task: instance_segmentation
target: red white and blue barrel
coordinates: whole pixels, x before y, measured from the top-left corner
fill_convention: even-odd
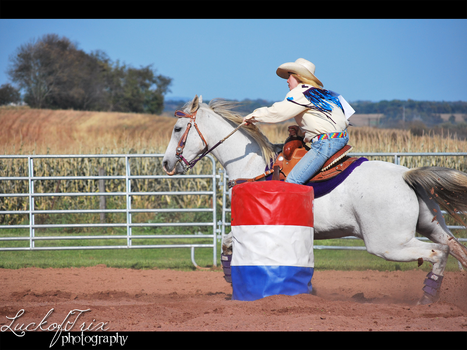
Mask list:
[[[231,264],[231,275],[233,292],[232,299],[250,301],[273,295],[294,295],[306,293],[311,293],[312,287],[311,281],[314,269],[313,241],[314,235],[313,203],[314,197],[312,187],[276,181],[263,181],[240,184],[233,187],[231,204],[232,212],[231,226],[233,239],[233,252]]]

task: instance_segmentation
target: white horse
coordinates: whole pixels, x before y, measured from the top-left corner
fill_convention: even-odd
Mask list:
[[[436,167],[418,168],[410,170],[402,166],[380,161],[366,161],[359,166],[335,189],[314,201],[314,239],[328,239],[352,236],[362,239],[368,252],[390,261],[406,262],[413,261],[433,263],[432,270],[425,280],[424,293],[419,303],[424,304],[435,302],[439,297],[439,289],[449,254],[453,255],[463,266],[467,268],[467,248],[458,242],[446,226],[439,205],[454,215],[458,212],[467,212],[467,175],[460,171]],[[209,106],[196,96],[192,101],[186,104],[182,113],[175,113],[180,117],[175,124],[163,161],[164,170],[170,175],[183,173],[209,150],[225,169],[230,179],[253,178],[263,173],[275,153],[272,145],[256,126],[251,125],[239,127],[243,117],[231,111],[232,104],[222,100],[212,100]],[[430,239],[433,243],[419,241],[415,236],[416,232]],[[230,248],[231,239],[225,238],[224,252]],[[229,138],[221,143],[216,144],[221,138],[230,134]],[[291,215],[306,215],[306,213],[291,213]],[[232,134],[236,127],[238,131]]]

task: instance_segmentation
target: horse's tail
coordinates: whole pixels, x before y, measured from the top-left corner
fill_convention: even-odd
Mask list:
[[[467,174],[463,172],[451,169],[440,167],[421,167],[407,171],[403,176],[404,180],[414,189],[417,185],[421,186],[440,206],[447,211],[462,225],[467,226],[459,214],[459,213],[467,213]]]
[[[434,200],[439,206],[447,211],[460,224],[467,227],[467,225],[462,218],[460,214],[467,214],[467,174],[463,172],[451,169],[440,167],[420,167],[408,171],[404,173],[403,178],[407,184],[417,191],[417,187],[422,188],[427,193],[429,198]],[[463,265],[467,267],[467,248],[461,244],[453,236],[449,240],[449,245],[453,254]]]

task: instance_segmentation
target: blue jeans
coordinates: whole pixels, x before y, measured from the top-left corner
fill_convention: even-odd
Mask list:
[[[304,184],[313,176],[317,173],[328,159],[347,144],[349,140],[348,136],[342,138],[328,139],[314,142],[311,144],[311,148],[306,154],[295,166],[290,172],[285,181],[291,183],[300,184]]]

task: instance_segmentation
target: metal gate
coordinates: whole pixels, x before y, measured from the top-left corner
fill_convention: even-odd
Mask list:
[[[158,175],[142,175],[137,166],[137,159],[150,159],[156,161],[163,154],[127,154],[123,155],[56,155],[0,156],[0,250],[110,249],[147,248],[190,248],[192,261],[195,266],[194,252],[195,248],[213,248],[213,265],[217,267],[217,240],[216,197],[217,191],[215,161],[210,155],[203,161],[211,163],[212,172],[205,174],[176,176]],[[144,208],[133,205],[134,199],[142,196],[161,197],[170,203],[169,197],[178,196],[204,197],[205,207],[189,207]],[[200,222],[187,221],[157,222],[149,220],[145,222],[138,221],[137,214],[160,214],[176,213],[183,215],[190,213],[208,213],[210,218]],[[202,186],[193,190],[173,190],[173,185],[169,185],[169,190],[138,191],[137,181],[166,182],[172,184],[176,181],[186,181],[192,179],[196,181],[201,180]],[[101,216],[99,222],[90,222],[75,223],[64,222],[51,224],[38,219],[51,216],[66,218],[81,214]],[[206,227],[210,232],[198,232],[182,234],[170,234],[145,232],[144,229],[150,229],[181,226],[195,228]],[[73,208],[71,198],[80,201],[87,200],[94,209]],[[87,161],[90,173],[76,175],[71,162],[82,167]],[[111,197],[122,206],[110,209],[101,204]],[[56,208],[55,202],[68,197],[68,208]],[[81,229],[93,230],[97,228],[98,233],[78,234],[69,231]],[[119,215],[120,219],[115,222],[106,222],[105,215]],[[101,185],[113,181],[117,182],[113,189],[103,189]],[[104,174],[99,171],[110,165],[112,174]],[[161,164],[153,164],[149,167],[163,172]],[[84,245],[82,240],[99,242],[99,244]],[[111,234],[104,232],[112,228],[120,230]],[[81,190],[68,190],[70,183]],[[157,240],[167,240],[166,244],[157,244]],[[79,245],[72,245],[71,241],[79,241]],[[193,187],[180,185],[178,189]],[[6,176],[7,168],[12,172]],[[41,206],[45,199],[47,204]],[[47,183],[48,187],[41,184]]]
[[[192,263],[196,266],[194,255],[195,248],[211,248],[213,252],[213,265],[217,267],[217,254],[218,244],[229,230],[230,224],[230,204],[227,175],[221,168],[216,175],[216,162],[212,156],[207,156],[204,161],[210,164],[209,171],[204,173],[174,176],[166,176],[159,164],[163,154],[127,154],[113,155],[0,155],[0,250],[110,249],[147,248],[191,248]],[[144,208],[133,205],[136,199],[145,196],[156,198],[169,198],[175,196],[204,197],[204,205],[185,207],[180,206]],[[371,159],[380,158],[402,165],[404,157],[421,157],[435,160],[441,157],[462,157],[465,169],[467,153],[351,153],[350,156],[364,156]],[[65,197],[80,199],[85,198],[95,198],[91,206],[108,198],[120,197],[121,207],[109,209],[101,206],[92,209],[86,208],[60,207],[56,202]],[[209,217],[201,221],[193,221],[185,216],[183,220],[166,222],[146,220],[138,222],[138,214],[168,214],[173,213],[182,215],[207,213]],[[76,223],[63,222],[51,224],[39,219],[46,215],[101,215],[100,221]],[[72,174],[76,167],[65,164],[61,172],[39,163],[45,159],[52,161],[71,161],[80,162],[79,167],[86,163],[96,162],[89,174]],[[155,190],[140,190],[134,183],[141,181],[156,183],[164,181],[168,184],[190,180],[203,182],[202,186],[195,188],[182,184],[174,189],[174,184],[165,189]],[[83,187],[73,191],[65,190],[58,185],[73,182],[79,183],[83,181],[105,183],[112,181],[120,181],[122,185],[109,190],[96,185],[90,190]],[[163,175],[142,174],[138,169],[137,159],[153,160],[153,173],[163,173]],[[152,229],[165,228],[170,227],[187,227],[187,231],[181,234],[152,233]],[[120,162],[120,173],[102,174],[98,172],[101,165],[114,166]],[[314,249],[332,249],[365,250],[364,246],[353,247],[345,246],[329,246],[316,244]],[[122,219],[117,222],[108,222],[102,217],[108,214],[121,215]],[[69,232],[77,229],[97,229],[97,233],[90,233],[85,235]],[[216,211],[216,200],[221,201],[222,207],[219,220]],[[449,225],[450,229],[465,230],[465,226]],[[110,234],[106,231],[111,228],[121,230],[114,234]],[[48,190],[44,190],[44,186],[38,186],[42,182],[49,182]],[[15,169],[15,173],[5,174],[8,167]],[[208,232],[189,232],[204,227]],[[41,207],[40,201],[49,200],[48,205]],[[83,241],[100,243],[82,245]],[[22,183],[19,189],[11,184]],[[162,245],[155,242],[171,240]],[[22,221],[13,219],[23,215]],[[460,242],[467,242],[467,238],[460,238]],[[16,200],[16,206],[7,203]],[[343,239],[358,239],[352,236]],[[47,229],[52,231],[46,233],[42,232]],[[81,245],[72,245],[78,241]],[[420,240],[428,240],[421,236]]]

